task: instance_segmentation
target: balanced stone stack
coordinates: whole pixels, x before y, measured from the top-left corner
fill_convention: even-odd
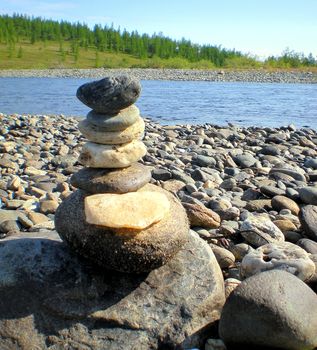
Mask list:
[[[180,203],[169,192],[150,184],[151,172],[147,167],[138,162],[146,153],[146,148],[141,140],[144,134],[145,125],[138,109],[134,104],[142,90],[139,82],[126,76],[119,76],[85,84],[78,89],[77,98],[92,109],[84,120],[79,123],[79,130],[88,141],[83,147],[78,160],[86,167],[71,177],[71,184],[78,189],[61,204],[55,215],[56,228],[61,237],[80,255],[103,267],[123,272],[146,272],[163,265],[176,254],[187,241],[189,229],[186,213]]]

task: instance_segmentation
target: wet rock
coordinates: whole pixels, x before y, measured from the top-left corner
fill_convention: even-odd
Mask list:
[[[152,177],[156,180],[162,181],[166,181],[170,179],[171,179],[172,175],[171,172],[166,169],[155,168],[152,172]]]
[[[266,347],[284,349],[314,349],[317,345],[317,320],[315,316],[317,312],[317,295],[299,279],[291,274],[284,271],[267,271],[251,277],[242,282],[230,295],[223,309],[219,326],[220,336],[229,348],[257,349]]]

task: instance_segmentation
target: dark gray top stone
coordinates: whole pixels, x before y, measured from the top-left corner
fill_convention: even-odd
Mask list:
[[[151,180],[151,172],[149,168],[139,163],[133,163],[130,167],[119,169],[84,168],[80,170],[71,177],[71,184],[75,187],[86,191],[90,193],[124,193],[137,191]]]
[[[98,113],[110,114],[114,114],[131,105],[136,101],[140,94],[141,86],[138,80],[125,75],[121,76],[113,77],[107,77],[98,81],[94,81],[83,85],[78,88],[76,95],[79,100]]]

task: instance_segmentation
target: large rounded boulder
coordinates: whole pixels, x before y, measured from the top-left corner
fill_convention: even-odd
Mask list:
[[[138,191],[151,191],[163,193],[168,198],[170,205],[169,213],[160,221],[142,230],[118,229],[93,225],[86,222],[84,204],[84,200],[88,193],[81,190],[77,190],[64,201],[59,207],[55,215],[55,226],[62,239],[67,242],[72,249],[82,256],[92,261],[103,268],[111,269],[123,272],[146,272],[163,265],[177,253],[180,249],[188,240],[189,226],[186,213],[179,201],[171,194],[165,190],[157,186],[147,184]]]

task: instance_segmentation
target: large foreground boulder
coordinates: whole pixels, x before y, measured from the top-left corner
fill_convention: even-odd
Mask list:
[[[79,349],[108,350],[147,349],[180,349],[200,346],[199,341],[204,341],[204,333],[215,320],[219,319],[221,310],[225,300],[222,274],[210,247],[195,234],[191,233],[187,244],[165,265],[147,274],[126,274],[98,269],[84,260],[79,260],[57,236],[22,236],[17,239],[6,239],[0,242],[0,349],[48,349],[52,350]]]
[[[269,349],[310,350],[317,347],[317,296],[307,285],[298,278],[286,271],[270,270],[255,275],[245,280],[231,293],[224,306],[219,325],[219,334],[229,349]]]

